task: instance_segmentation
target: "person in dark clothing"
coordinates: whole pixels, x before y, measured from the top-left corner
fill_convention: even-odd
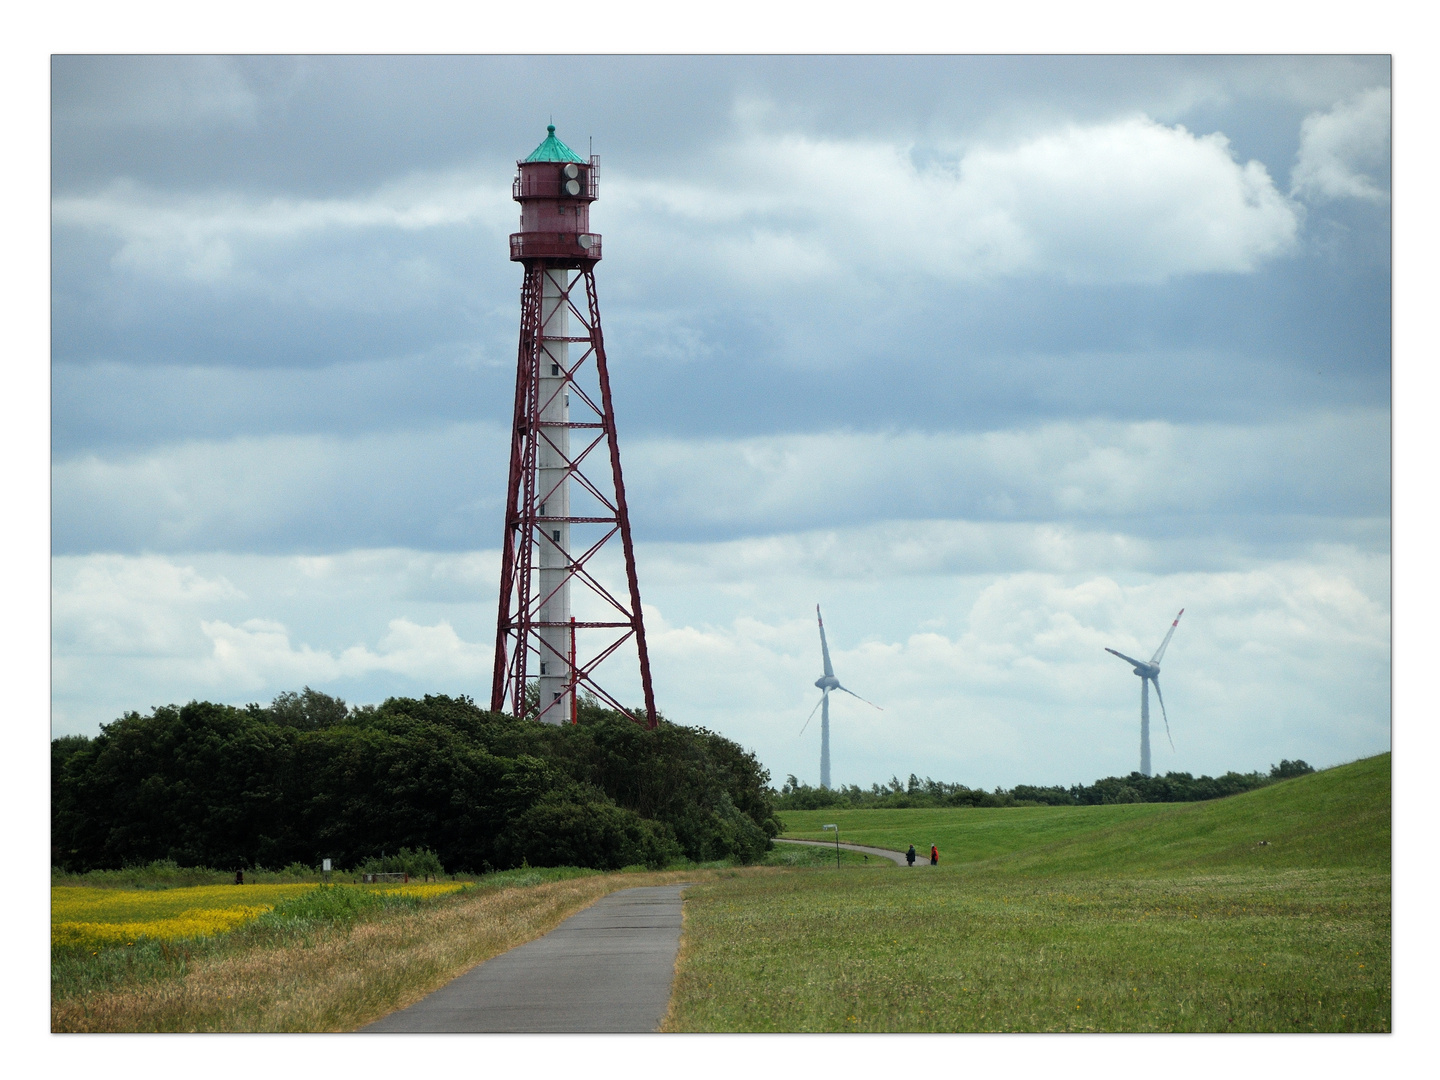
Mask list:
[[[932,866],[938,865],[938,848],[932,844],[930,855],[930,861]]]
[[[916,860],[916,851],[914,845],[911,844],[906,854],[907,864],[912,867]]]

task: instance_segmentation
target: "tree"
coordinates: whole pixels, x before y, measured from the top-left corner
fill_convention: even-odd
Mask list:
[[[767,773],[752,753],[713,732],[663,722],[650,732],[622,715],[584,701],[578,725],[550,726],[482,710],[469,697],[392,698],[377,706],[356,707],[309,689],[278,695],[271,707],[236,708],[202,701],[124,715],[92,739],[70,737],[52,742],[52,840],[54,865],[76,871],[172,858],[178,865],[235,868],[316,863],[325,856],[352,867],[384,852],[427,851],[453,871],[517,865],[537,846],[580,865],[611,869],[638,862],[650,865],[683,854],[694,860],[756,861],[778,832]],[[596,848],[582,859],[579,850],[593,839]]]
[[[280,725],[306,731],[313,731],[343,723],[347,718],[349,711],[344,700],[314,690],[306,685],[300,693],[283,692],[275,697],[266,712],[271,721]],[[259,710],[259,706],[251,706],[251,710]]]
[[[1316,771],[1304,761],[1300,759],[1292,761],[1284,758],[1278,766],[1271,764],[1270,777],[1274,780],[1283,780],[1312,773]]]

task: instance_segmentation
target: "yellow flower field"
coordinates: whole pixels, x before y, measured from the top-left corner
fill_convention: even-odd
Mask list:
[[[63,886],[52,887],[52,945],[81,946],[104,948],[129,944],[142,937],[155,940],[201,937],[229,932],[269,910],[282,901],[318,888],[313,884],[217,885],[158,890],[126,890]],[[428,899],[464,888],[460,883],[411,884],[368,886],[344,885],[340,886]]]

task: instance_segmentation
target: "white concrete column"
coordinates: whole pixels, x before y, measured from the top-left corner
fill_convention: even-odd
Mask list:
[[[537,446],[536,495],[540,540],[535,564],[538,568],[538,598],[552,595],[539,609],[539,621],[565,625],[538,628],[538,636],[551,647],[541,649],[539,677],[539,708],[546,723],[569,723],[571,708],[568,689],[570,638],[568,625],[571,615],[568,567],[570,558],[570,524],[563,520],[570,515],[569,482],[566,464],[570,452],[569,427],[557,426],[568,422],[568,394],[564,374],[569,365],[568,342],[561,340],[569,334],[568,305],[563,297],[572,272],[565,270],[545,270],[541,298],[541,351],[538,387],[542,438]]]

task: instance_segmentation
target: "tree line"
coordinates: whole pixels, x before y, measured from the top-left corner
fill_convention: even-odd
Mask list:
[[[791,774],[773,800],[776,810],[798,810],[832,808],[891,808],[1055,806],[1069,806],[1148,802],[1189,802],[1220,798],[1259,788],[1283,779],[1310,773],[1315,770],[1302,760],[1285,760],[1271,767],[1269,774],[1228,772],[1219,777],[1176,772],[1147,777],[1136,771],[1125,777],[1106,777],[1089,785],[1055,786],[1018,785],[1010,789],[996,787],[992,792],[911,775],[904,784],[895,776],[886,785],[874,784],[867,790],[854,784],[834,789],[815,788],[801,783]]]
[[[754,862],[778,832],[769,775],[752,753],[716,733],[664,721],[652,732],[589,701],[579,705],[579,724],[555,727],[483,710],[467,697],[392,698],[377,706],[356,706],[308,688],[243,708],[199,701],[127,713],[93,737],[69,736],[52,741],[52,864],[70,873],[171,860],[179,865],[243,869],[333,860],[336,866],[357,866],[402,849],[432,852],[447,871],[477,873],[520,866],[659,867],[676,860]]]

